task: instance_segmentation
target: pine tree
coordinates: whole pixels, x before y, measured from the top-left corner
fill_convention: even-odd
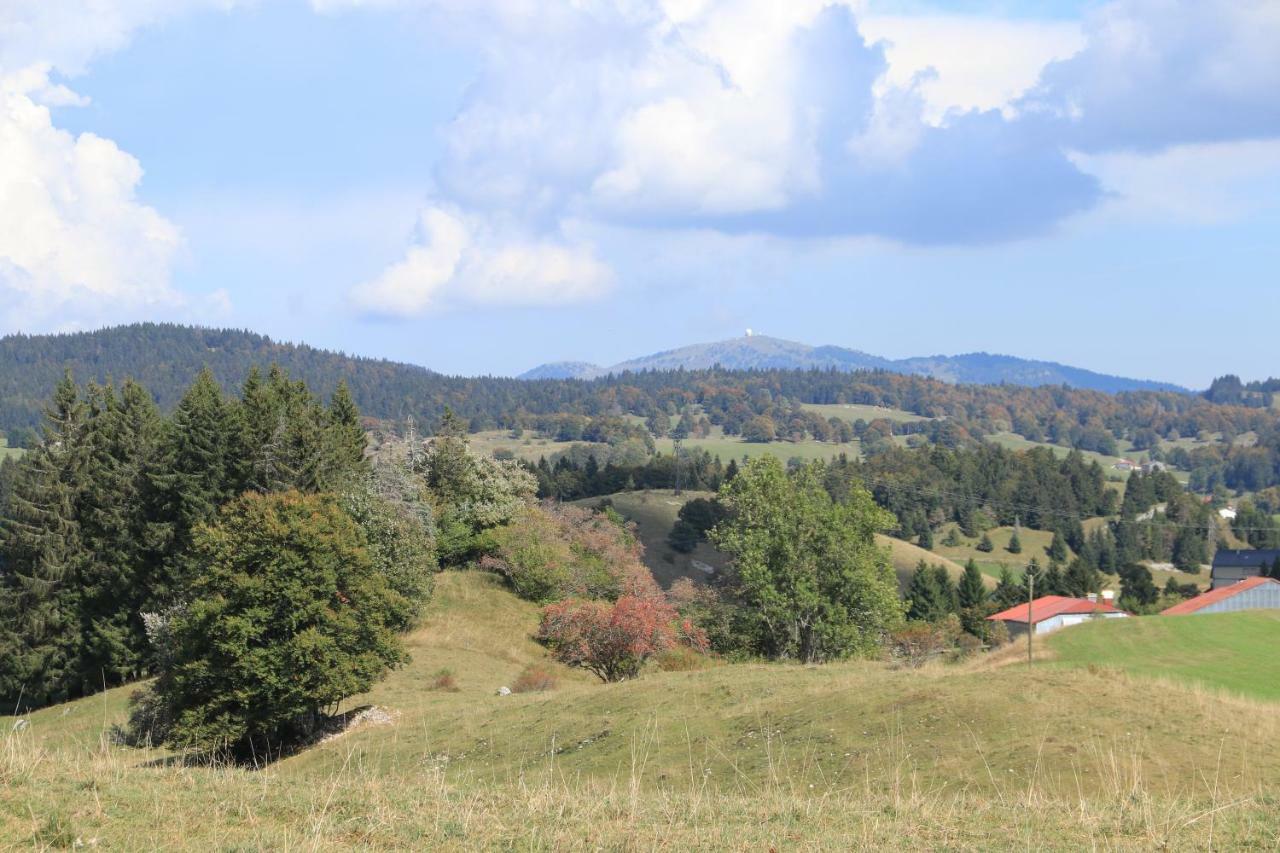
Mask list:
[[[84,562],[82,569],[79,608],[80,632],[84,647],[79,666],[80,692],[87,692],[140,676],[146,669],[150,651],[141,616],[168,584],[155,573],[160,568],[148,546],[149,468],[154,462],[160,417],[149,394],[135,383],[127,382],[118,397],[112,386],[89,388],[88,397],[89,414],[86,433],[87,469],[78,513]]]
[[[1010,554],[1020,554],[1022,551],[1022,546],[1018,532],[1015,530],[1011,537],[1006,549]]]
[[[205,368],[184,395],[167,427],[161,446],[161,462],[151,474],[151,483],[156,495],[156,519],[151,536],[162,553],[167,572],[177,572],[179,557],[187,550],[195,526],[213,518],[220,506],[234,494],[239,468],[233,454],[242,446],[237,440],[238,426],[211,372]]]
[[[1065,562],[1068,556],[1067,548],[1064,536],[1061,531],[1055,531],[1050,545],[1047,550],[1047,555],[1051,561],[1060,563]]]
[[[957,594],[959,607],[963,610],[974,609],[986,604],[987,598],[987,592],[983,577],[975,561],[970,559],[966,564],[964,573],[958,585]]]
[[[947,615],[950,611],[947,592],[939,586],[937,573],[922,560],[915,570],[906,594],[909,603],[908,618],[924,621],[938,621]]]
[[[366,436],[360,422],[360,415],[345,381],[340,382],[331,399],[327,413],[327,441],[329,452],[321,480],[322,488],[333,489],[368,469],[368,463],[365,456],[366,446]]]
[[[1002,608],[1008,608],[1026,600],[1025,591],[1015,578],[1008,566],[1002,567],[1000,576],[992,596],[994,601]]]
[[[1058,562],[1051,562],[1048,569],[1044,574],[1040,582],[1043,584],[1043,595],[1063,595],[1067,594],[1065,589],[1063,576],[1060,568]]]
[[[1081,558],[1077,558],[1069,566],[1063,577],[1063,586],[1066,594],[1076,597],[1086,596],[1088,593],[1100,591],[1101,583],[1097,570],[1090,565]]]
[[[994,544],[987,533],[983,533],[981,539],[975,548],[980,552],[989,553],[994,550]]]
[[[0,697],[8,708],[62,701],[75,695],[81,640],[77,617],[82,551],[75,509],[83,483],[85,460],[83,436],[85,409],[76,386],[68,373],[57,387],[46,413],[43,441],[23,457],[0,531]]]
[[[919,534],[918,543],[920,547],[926,550],[932,550],[934,545],[932,528],[925,521],[919,528]]]

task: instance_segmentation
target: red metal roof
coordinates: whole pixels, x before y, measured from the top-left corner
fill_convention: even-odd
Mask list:
[[[1206,592],[1196,597],[1179,603],[1163,611],[1161,615],[1177,615],[1193,613],[1207,606],[1224,600],[1238,594],[1268,583],[1280,583],[1280,580],[1262,577],[1253,577],[1238,582],[1234,584]]]
[[[1047,619],[1064,614],[1117,613],[1126,612],[1102,601],[1093,602],[1087,599],[1050,595],[1035,599],[1031,604],[1032,623],[1037,624]],[[990,620],[1007,621],[1026,623],[1028,619],[1028,604],[1020,604],[986,618]]]

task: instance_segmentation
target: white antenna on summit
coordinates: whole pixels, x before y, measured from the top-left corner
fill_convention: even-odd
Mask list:
[[[752,337],[753,335],[753,331],[750,327],[745,330],[745,336],[748,337]]]

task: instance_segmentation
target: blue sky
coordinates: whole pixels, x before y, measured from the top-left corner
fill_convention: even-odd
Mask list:
[[[0,332],[77,329],[150,318],[252,328],[276,337],[464,373],[516,373],[543,361],[574,358],[602,363],[753,329],[783,338],[848,346],[891,357],[986,350],[1201,386],[1225,371],[1253,377],[1278,373],[1271,339],[1280,301],[1280,5],[1266,0],[1116,0],[1112,2],[925,2],[921,0],[252,0],[16,0],[0,8]]]

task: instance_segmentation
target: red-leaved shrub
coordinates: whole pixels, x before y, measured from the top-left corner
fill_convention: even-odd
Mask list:
[[[536,664],[530,664],[523,669],[512,684],[511,689],[513,693],[541,692],[553,690],[557,687],[558,681],[555,675],[543,666]]]
[[[560,661],[568,665],[587,669],[608,683],[635,677],[648,659],[662,651],[682,644],[702,651],[708,647],[705,634],[686,620],[681,620],[673,607],[660,595],[623,595],[613,604],[600,601],[572,599],[545,607],[538,635]]]

